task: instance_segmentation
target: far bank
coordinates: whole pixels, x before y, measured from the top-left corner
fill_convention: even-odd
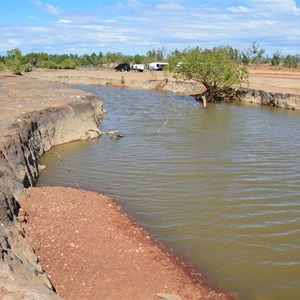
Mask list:
[[[197,95],[203,93],[205,90],[204,86],[194,81],[178,81],[173,78],[172,74],[161,71],[152,71],[146,70],[143,72],[116,72],[110,69],[100,70],[80,70],[38,70],[25,74],[25,76],[45,81],[77,85],[83,84],[88,85],[94,85],[130,88],[139,88],[153,90],[168,91],[184,95]],[[244,87],[245,96],[241,101],[252,103],[290,109],[300,110],[300,72],[283,70],[261,69],[250,69],[249,81],[249,85]]]

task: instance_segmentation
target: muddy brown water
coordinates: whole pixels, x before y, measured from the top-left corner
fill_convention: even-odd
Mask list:
[[[76,87],[97,94],[104,100],[107,113],[100,125],[101,131],[120,129],[125,137],[117,141],[104,136],[98,140],[72,143],[55,147],[42,157],[41,162],[48,168],[40,174],[39,186],[52,185],[77,186],[54,152],[59,153],[78,180],[80,187],[110,195],[115,198],[154,234],[170,246],[189,258],[223,289],[237,293],[241,299],[300,299],[300,112],[250,105],[237,105],[223,104],[209,105],[206,110],[192,98],[173,94],[150,91],[84,86]],[[155,134],[163,125],[168,118],[168,124]]]

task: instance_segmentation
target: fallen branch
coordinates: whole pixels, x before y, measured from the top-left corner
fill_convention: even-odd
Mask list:
[[[93,131],[99,134],[99,136],[101,135],[113,137],[117,139],[124,137],[124,135],[120,134],[119,135],[119,130],[113,131],[101,131],[100,129],[94,130],[95,129],[91,129],[88,131]],[[95,127],[88,122],[88,124],[89,124],[91,128]]]
[[[79,189],[80,189],[78,182],[73,174],[67,165],[64,161],[63,158],[58,154],[60,153],[55,152],[55,153],[64,165],[67,170],[74,180],[76,184],[78,190]]]
[[[125,136],[120,134],[119,135],[119,130],[113,131],[101,131],[100,129],[100,135],[104,135],[116,138],[121,138]]]
[[[157,135],[157,133],[158,135],[161,130],[162,129],[167,125],[169,120],[168,115],[165,121],[161,127],[157,130],[155,134]]]

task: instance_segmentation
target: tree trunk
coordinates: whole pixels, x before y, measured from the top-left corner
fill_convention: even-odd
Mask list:
[[[211,85],[209,86],[206,84],[203,85],[206,87],[206,91],[200,95],[199,100],[203,97],[207,98],[207,102],[236,102],[240,101],[244,97],[245,93],[244,91],[228,87],[219,87],[216,85]]]

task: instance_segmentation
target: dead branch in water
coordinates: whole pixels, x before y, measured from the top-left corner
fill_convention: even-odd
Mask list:
[[[104,135],[116,138],[118,139],[124,137],[124,135],[120,134],[119,135],[119,130],[113,131],[106,131],[108,132],[102,131],[100,129],[100,135]]]
[[[169,119],[168,115],[165,121],[161,127],[157,130],[155,134],[157,134],[155,135],[159,134],[160,131],[168,124]]]
[[[99,136],[104,135],[104,136],[108,136],[118,139],[124,137],[124,135],[120,134],[119,135],[119,130],[111,131],[103,131],[99,129],[96,130],[92,129],[88,130],[91,131],[98,132]],[[95,127],[94,126],[88,122],[88,124],[89,124],[91,128]]]
[[[55,153],[64,165],[67,170],[74,180],[76,184],[78,190],[79,188],[80,190],[80,187],[77,180],[71,171],[68,166],[63,159],[59,154],[60,153],[55,152]]]

